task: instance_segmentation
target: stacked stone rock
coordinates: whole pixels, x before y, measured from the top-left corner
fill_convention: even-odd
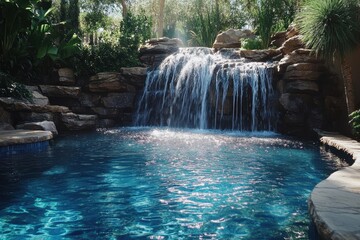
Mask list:
[[[213,47],[215,51],[227,51],[227,55],[231,58],[245,58],[246,61],[262,62],[273,61],[274,82],[278,95],[274,102],[276,102],[278,115],[276,129],[282,133],[296,135],[307,135],[311,134],[314,128],[321,128],[330,130],[342,121],[341,117],[344,104],[341,83],[335,74],[330,71],[321,60],[317,59],[314,53],[310,50],[305,48],[300,36],[295,26],[291,25],[287,31],[276,34],[273,38],[272,44],[275,48],[263,50],[249,50],[239,49],[241,38],[254,36],[247,31],[243,32],[240,30],[230,30],[219,34],[216,39]],[[162,38],[157,40],[150,40],[140,48],[140,60],[150,68],[158,66],[161,61],[171,54],[177,52],[182,43],[177,39]]]
[[[12,129],[15,127],[20,129],[43,130],[49,130],[56,136],[57,130],[66,131],[93,129],[97,127],[108,127],[117,124],[125,124],[131,122],[131,117],[135,102],[135,97],[137,90],[143,87],[146,77],[146,68],[122,68],[119,73],[99,73],[90,78],[89,84],[85,86],[75,86],[76,82],[72,69],[60,69],[57,85],[51,85],[29,86],[27,87],[33,96],[33,102],[8,98],[0,98],[0,129]]]
[[[283,56],[278,64],[279,80],[277,83],[277,89],[280,95],[279,101],[280,105],[279,112],[279,120],[277,129],[286,134],[299,135],[309,135],[313,129],[320,128],[331,128],[336,126],[342,111],[341,108],[343,100],[339,84],[339,79],[326,66],[322,60],[318,59],[313,51],[304,48],[304,44],[301,40],[301,37],[295,27],[291,26],[285,34],[279,34],[285,36],[279,49]],[[280,44],[279,35],[274,38],[273,42]]]

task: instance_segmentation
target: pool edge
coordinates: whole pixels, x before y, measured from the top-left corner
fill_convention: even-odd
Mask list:
[[[326,179],[315,186],[309,198],[308,204],[309,212],[320,236],[325,239],[338,240],[345,239],[347,240],[360,239],[360,143],[352,139],[336,133],[317,131],[321,144],[327,147],[333,148],[342,153],[351,157],[354,162],[351,166],[342,169],[333,173]]]
[[[53,140],[53,135],[50,131],[34,130],[1,130],[0,133],[0,149],[1,149],[0,153],[6,153],[11,154],[12,150],[10,150],[14,147],[21,148],[21,146],[24,146],[24,148],[28,145],[40,143],[45,142],[49,142],[52,138]]]

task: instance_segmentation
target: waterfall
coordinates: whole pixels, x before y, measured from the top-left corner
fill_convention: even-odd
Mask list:
[[[272,114],[270,102],[273,93],[272,84],[272,72],[267,63],[253,62],[247,62],[243,59],[232,59],[230,55],[223,52],[214,53],[210,48],[184,48],[166,58],[159,67],[148,73],[143,94],[139,101],[135,124],[139,126],[164,126],[208,129],[229,129],[245,131],[257,131],[272,130]]]

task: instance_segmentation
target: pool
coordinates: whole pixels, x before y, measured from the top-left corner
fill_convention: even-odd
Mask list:
[[[308,239],[313,237],[309,230],[310,220],[307,211],[307,198],[315,185],[330,174],[344,165],[340,160],[322,150],[318,145],[312,142],[303,142],[272,133],[251,133],[170,129],[162,128],[119,128],[58,138],[46,151],[25,153],[20,155],[1,156],[0,183],[0,239],[210,239]]]

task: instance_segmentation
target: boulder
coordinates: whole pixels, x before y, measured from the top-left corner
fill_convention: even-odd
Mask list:
[[[94,92],[134,92],[137,90],[131,85],[126,83],[126,80],[119,74],[121,73],[111,72],[103,72],[95,75],[90,78],[90,82],[88,86],[89,87],[89,91]]]
[[[69,68],[60,68],[58,71],[59,78],[59,82],[62,84],[67,85],[71,85],[75,84],[75,78],[73,70]]]
[[[54,136],[58,135],[58,132],[54,123],[55,122],[49,121],[44,121],[40,122],[30,122],[22,124],[16,126],[16,129],[34,130],[38,130],[51,131]]]
[[[0,107],[0,122],[8,123],[11,124],[12,120],[10,113],[5,110],[1,105]]]
[[[286,32],[286,39],[289,39],[297,35],[299,35],[299,31],[297,26],[293,23],[294,24],[291,24],[288,28]]]
[[[100,100],[101,96],[97,94],[93,94],[81,93],[79,99],[81,106],[86,107],[93,107],[97,106],[100,102]]]
[[[95,107],[91,108],[93,112],[94,112],[98,115],[102,117],[111,118],[117,117],[119,114],[119,110],[114,108]]]
[[[239,51],[240,57],[245,58],[250,61],[253,61],[258,62],[271,60],[274,57],[280,54],[281,54],[280,50],[274,49],[268,49],[264,50],[241,50]]]
[[[306,120],[304,114],[302,113],[295,113],[290,112],[286,113],[283,119],[284,119],[284,122],[288,127],[293,128],[293,126],[304,126],[306,124]],[[296,129],[293,129],[293,131],[296,131]]]
[[[319,80],[324,73],[323,69],[324,71],[325,67],[321,64],[307,63],[298,63],[296,64],[290,65],[288,66],[284,75],[283,79],[288,81],[295,80],[315,81]]]
[[[14,128],[11,124],[2,122],[0,122],[0,130],[14,130]]]
[[[281,47],[286,40],[286,31],[281,31],[283,32],[278,32],[274,34],[271,38],[271,42],[270,44],[271,46],[275,46],[277,48]]]
[[[124,78],[128,83],[137,87],[143,88],[145,85],[145,83],[147,75],[147,68],[141,67],[133,67],[131,68],[122,68],[121,67],[120,72]]]
[[[119,108],[117,109],[126,108],[132,108],[134,105],[135,94],[133,93],[111,93],[101,99],[101,101],[105,107],[110,108]]]
[[[19,112],[19,118],[20,118],[22,122],[35,122],[50,121],[54,121],[54,114],[50,113],[44,113],[26,112]]]
[[[42,92],[45,96],[52,97],[71,98],[78,98],[79,95],[81,90],[79,87],[58,86],[51,85],[41,85],[39,86]]]
[[[299,113],[303,113],[307,111],[309,105],[310,106],[312,102],[312,97],[306,94],[297,94],[285,93],[283,94],[282,94],[279,100],[280,104],[282,107],[286,112]]]
[[[61,120],[63,124],[67,130],[83,130],[92,129],[96,128],[97,122],[97,116],[95,115],[83,115],[72,113],[62,113],[61,116]]]
[[[15,129],[12,126],[12,121],[11,114],[4,109],[4,108],[0,106],[0,130],[10,130]]]
[[[155,67],[161,64],[161,62],[169,56],[171,54],[147,54],[143,55],[140,55],[139,60],[140,58],[140,61],[148,66],[153,67]]]
[[[286,40],[280,48],[281,51],[284,55],[289,54],[295,50],[298,49],[303,48],[305,46],[301,38],[301,36],[297,35],[294,36]]]
[[[155,39],[151,39],[147,41],[144,45],[140,46],[139,51],[139,58],[141,62],[149,66],[153,67],[157,66],[169,55],[178,51],[180,47],[183,47],[183,44],[181,40],[176,38],[172,39],[170,39],[165,37],[163,38]]]
[[[250,38],[255,38],[255,36],[253,32],[249,30],[230,29],[228,30],[217,35],[217,36],[213,45],[213,48],[217,49],[226,48],[240,48],[241,46],[241,39]]]
[[[181,47],[183,47],[183,43],[180,39],[174,38],[172,39],[165,37],[157,39],[151,39],[145,42],[145,44],[140,46],[139,51],[140,55],[151,54],[151,55],[158,54],[170,54],[176,52]]]
[[[31,104],[25,101],[19,100],[13,98],[7,97],[0,97],[0,106],[3,106],[3,108],[11,112],[18,111],[23,111],[41,113],[49,113],[47,112],[54,113],[63,113],[70,112],[69,108],[63,106],[49,105],[41,105]]]
[[[290,93],[308,93],[310,94],[319,92],[319,87],[317,83],[313,81],[309,81],[295,80],[296,81],[291,81],[286,83],[285,86],[285,92]]]
[[[31,92],[32,96],[32,100],[34,104],[39,105],[47,105],[49,104],[49,100],[46,96],[42,95],[40,90],[39,90],[38,86],[25,86],[27,90]]]
[[[321,63],[321,60],[317,58],[316,59],[315,53],[314,51],[307,49],[298,49],[296,50],[295,50],[281,59],[278,65],[278,68],[279,72],[285,72],[286,68],[290,65],[298,63]]]

